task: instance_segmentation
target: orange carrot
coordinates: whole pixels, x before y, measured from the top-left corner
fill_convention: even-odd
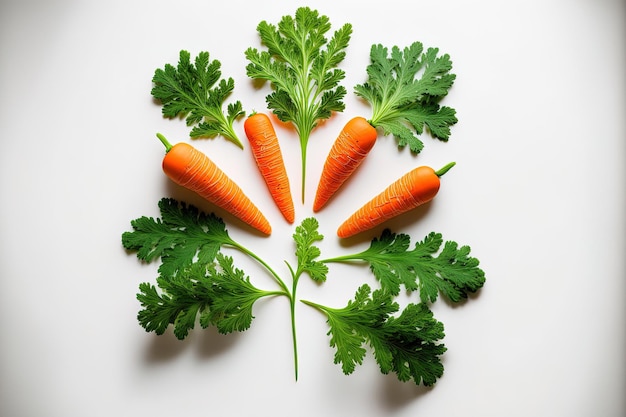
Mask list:
[[[377,138],[377,131],[364,117],[355,117],[348,121],[340,133],[333,145],[328,155],[322,171],[313,207],[313,211],[317,212],[323,207],[361,163],[372,148]]]
[[[261,113],[256,113],[248,117],[244,123],[244,129],[251,146],[252,151],[258,167],[266,183],[271,195],[283,216],[290,223],[294,222],[295,214],[293,201],[289,182],[277,136],[272,124],[268,116]]]
[[[271,234],[271,225],[259,210],[232,180],[204,154],[186,143],[179,143],[172,146],[162,134],[157,135],[166,148],[166,154],[162,162],[163,169],[167,176],[177,184],[195,192],[210,202],[227,211],[244,222],[267,235]]]
[[[339,237],[344,238],[349,237],[372,228],[392,218],[415,208],[432,200],[439,191],[440,183],[440,177],[456,164],[452,162],[437,171],[425,166],[417,167],[400,178],[354,213],[338,228],[337,233]]]

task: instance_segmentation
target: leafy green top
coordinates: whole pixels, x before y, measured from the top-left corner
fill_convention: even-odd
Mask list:
[[[369,248],[360,253],[328,259],[322,262],[345,262],[360,260],[368,262],[371,270],[384,289],[395,295],[399,294],[401,284],[409,291],[419,291],[420,302],[435,302],[440,292],[453,302],[459,302],[468,297],[468,293],[476,291],[482,287],[485,281],[484,271],[479,268],[479,260],[470,256],[470,246],[458,246],[457,242],[447,241],[438,255],[434,256],[440,249],[443,242],[441,234],[432,232],[422,241],[416,243],[413,249],[409,249],[410,237],[405,234],[395,234],[386,228],[379,238],[373,238]]]
[[[224,102],[234,89],[234,82],[233,78],[221,79],[221,63],[216,60],[210,60],[209,52],[200,52],[195,59],[195,64],[190,62],[190,53],[182,49],[177,67],[167,63],[164,68],[156,70],[153,77],[154,86],[151,91],[152,96],[161,102],[163,115],[170,118],[186,117],[187,126],[194,126],[189,134],[192,138],[224,136],[241,148],[244,148],[233,128],[233,122],[244,114],[241,102],[237,101],[228,105],[226,115],[223,109]]]
[[[179,202],[173,199],[164,198],[159,201],[158,206],[162,217],[156,219],[144,216],[131,221],[132,232],[127,231],[122,234],[122,245],[129,250],[137,251],[137,256],[141,261],[151,262],[160,258],[161,262],[159,271],[162,275],[171,276],[188,267],[197,259],[200,264],[207,264],[213,262],[221,247],[225,245],[233,246],[237,244],[229,236],[223,220],[214,215],[201,212],[194,206]]]
[[[266,97],[268,106],[281,121],[293,123],[298,132],[301,145],[303,196],[306,167],[306,148],[310,134],[320,120],[329,118],[333,111],[343,111],[345,106],[342,101],[347,89],[339,85],[345,75],[344,71],[336,67],[343,61],[352,32],[352,25],[346,24],[334,33],[329,41],[325,36],[331,27],[328,17],[306,7],[296,9],[295,17],[284,15],[277,26],[262,20],[257,29],[262,43],[268,48],[264,52],[251,47],[246,50],[245,55],[249,62],[246,68],[249,78],[269,81],[274,91]]]
[[[376,290],[372,294],[369,285],[365,284],[357,290],[354,301],[349,301],[346,307],[338,309],[330,308],[306,301],[306,303],[324,312],[327,316],[331,337],[330,344],[337,349],[334,361],[341,364],[345,375],[353,372],[357,364],[362,364],[366,351],[363,345],[367,342],[373,348],[375,358],[383,374],[387,374],[391,371],[395,372],[399,380],[406,381],[413,379],[416,384],[433,385],[443,373],[443,367],[439,358],[446,350],[445,346],[436,342],[444,337],[443,323],[438,322],[425,304],[410,304],[396,317],[392,315],[399,310],[399,305],[394,301],[391,294],[383,290]]]
[[[204,214],[195,207],[172,199],[164,198],[159,201],[160,218],[142,217],[130,222],[133,230],[122,233],[122,244],[127,250],[135,251],[140,260],[150,262],[161,259],[157,281],[158,288],[148,283],[141,283],[137,297],[143,308],[138,314],[138,320],[146,330],[162,334],[170,324],[174,324],[174,334],[182,340],[194,326],[197,316],[203,329],[214,324],[221,333],[246,330],[253,320],[252,307],[258,298],[274,295],[289,295],[286,286],[278,277],[280,290],[268,291],[257,289],[242,271],[234,267],[233,258],[222,254],[223,247],[231,247],[256,258],[249,250],[230,238],[223,220],[212,214]],[[271,274],[276,273],[268,267]]]
[[[323,237],[318,231],[319,224],[315,218],[306,218],[296,229],[293,238],[296,244],[296,256],[298,260],[298,264],[301,271],[308,273],[311,278],[315,281],[322,282],[326,280],[326,276],[328,272],[328,267],[323,263],[316,260],[320,255],[320,249],[313,244],[323,239]]]
[[[373,115],[369,122],[375,127],[381,127],[385,133],[394,135],[400,147],[408,145],[412,152],[419,153],[423,148],[423,142],[418,138],[427,126],[433,136],[441,140],[448,140],[450,133],[450,126],[457,122],[455,110],[447,106],[440,107],[438,103],[447,94],[455,79],[455,75],[450,73],[452,65],[449,55],[438,56],[438,48],[429,48],[424,52],[421,42],[415,42],[402,50],[396,46],[392,47],[390,56],[387,48],[379,44],[371,47],[370,56],[371,62],[367,69],[368,78],[366,83],[355,86],[355,93],[371,104],[373,109]]]
[[[217,253],[215,263],[206,263],[196,262],[174,274],[162,274],[156,279],[160,290],[148,283],[141,283],[137,297],[143,308],[138,314],[138,321],[148,331],[153,331],[157,334],[163,334],[171,323],[174,327],[174,335],[183,340],[198,321],[202,328],[206,328],[210,325],[216,326],[219,332],[225,334],[237,331],[243,331],[249,328],[253,319],[252,308],[256,301],[265,296],[281,294],[281,292],[260,290],[254,286],[241,270],[234,268],[232,257]]]

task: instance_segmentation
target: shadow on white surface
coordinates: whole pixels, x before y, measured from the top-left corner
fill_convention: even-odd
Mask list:
[[[206,329],[198,328],[191,330],[190,334],[185,340],[180,340],[176,338],[171,327],[162,335],[151,335],[144,349],[144,358],[146,365],[161,363],[173,360],[183,354],[189,349],[193,349],[200,359],[198,360],[210,360],[230,350],[241,338],[242,334],[237,332],[226,335],[219,334],[213,326]]]

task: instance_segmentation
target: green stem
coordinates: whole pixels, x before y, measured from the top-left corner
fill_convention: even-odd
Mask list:
[[[234,241],[230,241],[228,244],[254,259],[258,262],[265,268],[268,270],[274,279],[282,289],[284,294],[291,298],[289,290],[286,284],[274,270],[262,259],[253,252],[242,245]]]
[[[441,177],[442,176],[453,167],[456,163],[457,162],[451,162],[449,163],[434,173],[438,176],[439,177]]]
[[[249,256],[254,259],[267,269],[278,284],[281,287],[282,291],[267,292],[266,295],[284,295],[288,297],[290,305],[290,315],[293,346],[295,378],[297,382],[298,376],[298,356],[296,330],[295,315],[296,293],[299,277],[301,275],[301,271],[295,273],[290,265],[286,262],[287,265],[292,276],[292,287],[291,292],[285,283],[271,266],[253,252],[236,242],[231,240],[227,244]]]
[[[243,144],[239,139],[237,135],[232,126],[227,123],[224,120],[224,124],[225,123],[223,127],[225,132],[224,135],[226,138],[232,142],[241,149],[245,149]]]
[[[306,162],[306,148],[307,144],[306,141],[301,141],[301,163],[302,167],[301,180],[301,199],[303,204],[304,204],[305,198],[305,190]]]
[[[283,291],[271,291],[261,290],[262,297],[277,296],[285,296],[289,297],[289,294]]]
[[[338,263],[352,261],[358,261],[362,259],[358,257],[358,254],[350,254],[352,255],[347,255],[330,258],[324,259],[319,261],[319,262],[324,263]]]
[[[166,148],[166,153],[170,151],[173,146],[161,133],[157,133],[156,135]]]
[[[217,123],[219,127],[218,132],[228,140],[232,142],[241,149],[244,149],[244,145],[240,140],[232,125],[224,114],[220,107],[215,108],[201,102],[197,102],[198,107],[202,108],[204,115],[206,121]]]
[[[291,319],[292,339],[293,344],[294,364],[295,380],[298,381],[298,359],[297,338],[295,314],[296,290],[300,274],[294,272],[291,266],[286,262],[292,276],[292,291],[289,298],[290,302],[290,315]]]
[[[336,311],[336,309],[331,308],[308,300],[300,300],[302,303],[316,309],[326,315],[327,315],[331,312]]]
[[[314,302],[306,300],[299,300],[303,303],[307,305],[317,309],[322,311],[324,306],[323,306]]]
[[[315,124],[314,113],[315,115],[315,98],[314,89],[311,83],[308,72],[309,64],[306,56],[304,56],[304,47],[303,50],[303,61],[302,70],[299,75],[299,80],[298,84],[299,92],[298,94],[301,99],[300,115],[295,123],[297,128],[300,141],[301,155],[301,198],[303,204],[305,200],[306,166],[308,141]]]
[[[296,331],[295,316],[295,311],[296,291],[298,282],[299,274],[296,274],[288,263],[286,263],[292,276],[292,289],[290,291],[286,284],[274,270],[274,269],[252,251],[234,241],[229,241],[227,244],[247,255],[254,259],[267,269],[278,284],[281,287],[282,291],[270,291],[264,292],[264,295],[285,295],[289,299],[290,307],[291,328],[293,345],[295,378],[297,382],[298,376],[298,357]]]

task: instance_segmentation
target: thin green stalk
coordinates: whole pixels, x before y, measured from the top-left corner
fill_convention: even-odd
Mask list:
[[[289,297],[289,294],[281,290],[282,291],[273,291],[261,290],[262,297],[277,296],[285,296]]]
[[[298,381],[298,359],[297,338],[295,318],[295,312],[296,292],[297,286],[299,279],[300,273],[294,273],[292,266],[286,263],[292,276],[292,291],[289,298],[290,300],[290,312],[291,322],[292,336],[294,359],[294,364],[295,380]]]
[[[294,364],[295,379],[297,382],[298,376],[298,358],[297,339],[295,317],[296,291],[301,271],[294,272],[291,266],[286,262],[285,262],[292,276],[292,287],[291,292],[285,283],[271,266],[253,252],[236,242],[231,240],[229,243],[232,247],[239,250],[254,259],[267,269],[281,288],[283,291],[266,292],[265,295],[284,295],[289,299],[290,307],[290,313],[292,337],[293,344]]]
[[[301,177],[301,198],[303,205],[305,200],[305,194],[306,172],[306,158],[308,141],[308,137],[304,138],[302,137],[300,138],[301,152],[301,170],[302,168]]]
[[[328,315],[329,312],[337,311],[337,309],[335,309],[307,300],[300,300],[302,303],[316,309],[321,312],[327,315]]]
[[[362,260],[357,256],[359,255],[352,254],[330,258],[324,259],[319,261],[319,262],[324,263],[337,263],[351,261],[358,261]]]
[[[258,262],[265,268],[269,271],[272,276],[288,297],[291,297],[289,290],[287,286],[277,273],[262,259],[253,252],[242,245],[236,242],[231,240],[228,244],[234,248],[249,256],[254,259]]]
[[[238,137],[236,132],[235,132],[233,127],[224,120],[220,122],[221,127],[224,129],[224,137],[225,137],[232,142],[241,149],[244,149],[244,145]]]

